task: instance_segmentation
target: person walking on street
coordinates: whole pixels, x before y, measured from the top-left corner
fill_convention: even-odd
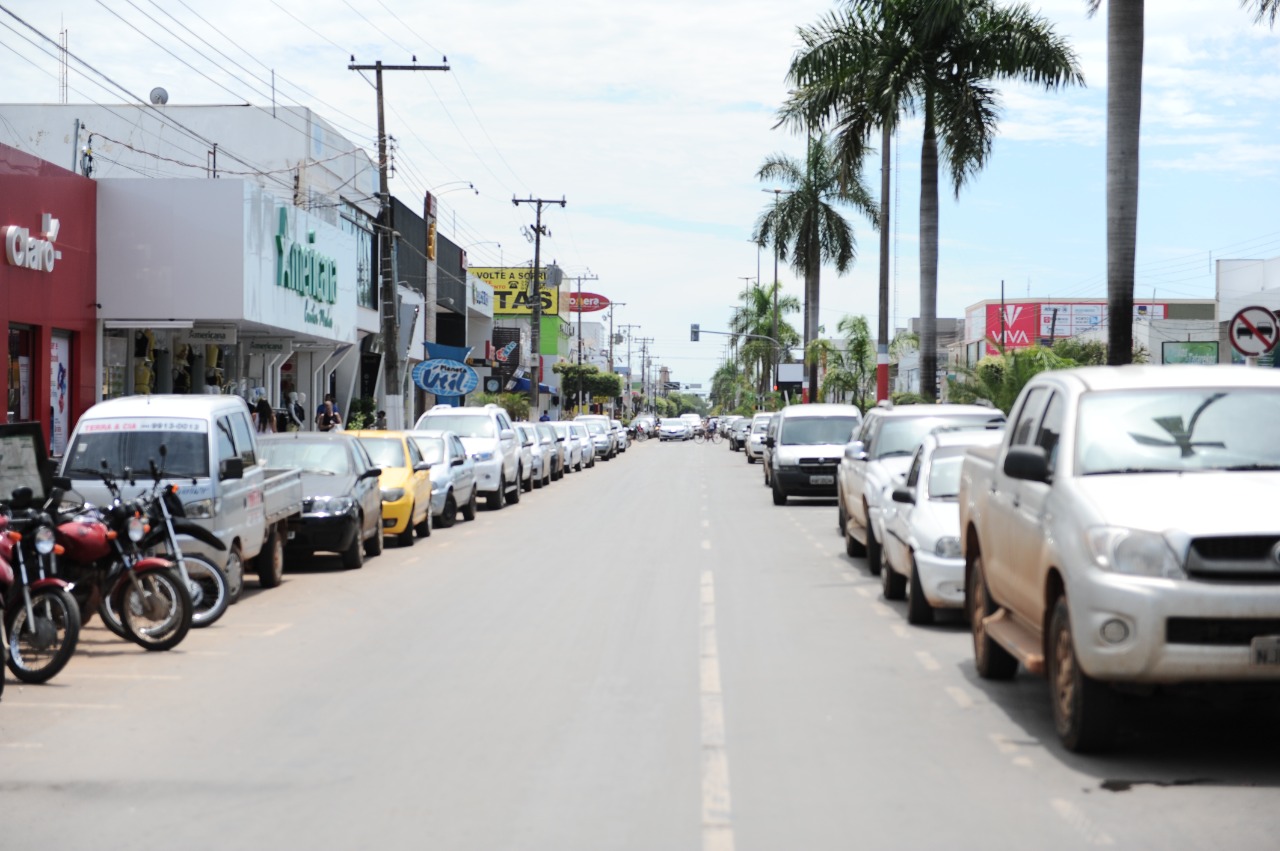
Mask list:
[[[340,430],[342,426],[342,419],[340,414],[334,406],[331,398],[326,398],[319,411],[316,418],[316,424],[319,431],[324,432],[329,432],[336,429]]]
[[[551,421],[551,418],[545,409],[540,416],[539,421],[543,422],[547,422]]]
[[[255,428],[258,433],[273,433],[275,430],[275,413],[270,404],[264,396],[258,400],[253,411],[253,417]]]

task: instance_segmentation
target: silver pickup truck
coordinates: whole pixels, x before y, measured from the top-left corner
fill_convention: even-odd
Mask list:
[[[1108,746],[1119,708],[1114,687],[1216,682],[1280,681],[1280,517],[1274,507],[1280,488],[1280,445],[1270,424],[1280,421],[1280,376],[1275,370],[1211,366],[1126,366],[1053,371],[1036,375],[1019,394],[1005,439],[998,447],[971,449],[963,462],[959,496],[966,591],[977,673],[987,679],[1011,679],[1019,665],[1048,676],[1054,724],[1065,747],[1082,752]]]

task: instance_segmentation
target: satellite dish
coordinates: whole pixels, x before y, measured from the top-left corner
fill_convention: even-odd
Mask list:
[[[169,96],[167,91],[162,87],[155,87],[150,92],[149,98],[151,103],[155,105],[163,105],[167,103]]]

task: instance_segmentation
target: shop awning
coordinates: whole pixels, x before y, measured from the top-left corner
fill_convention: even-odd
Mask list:
[[[520,378],[515,380],[514,386],[510,392],[527,392],[530,388],[530,380],[527,378]],[[545,384],[539,383],[539,392],[542,394],[551,394],[555,392],[552,388]]]

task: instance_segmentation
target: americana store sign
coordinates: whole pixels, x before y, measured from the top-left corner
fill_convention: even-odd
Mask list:
[[[530,289],[531,269],[527,267],[468,267],[468,272],[493,286],[494,292],[493,314],[498,315],[532,315],[533,305]],[[547,267],[542,267],[539,274],[541,311],[542,315],[560,315],[559,286],[547,286]]]

